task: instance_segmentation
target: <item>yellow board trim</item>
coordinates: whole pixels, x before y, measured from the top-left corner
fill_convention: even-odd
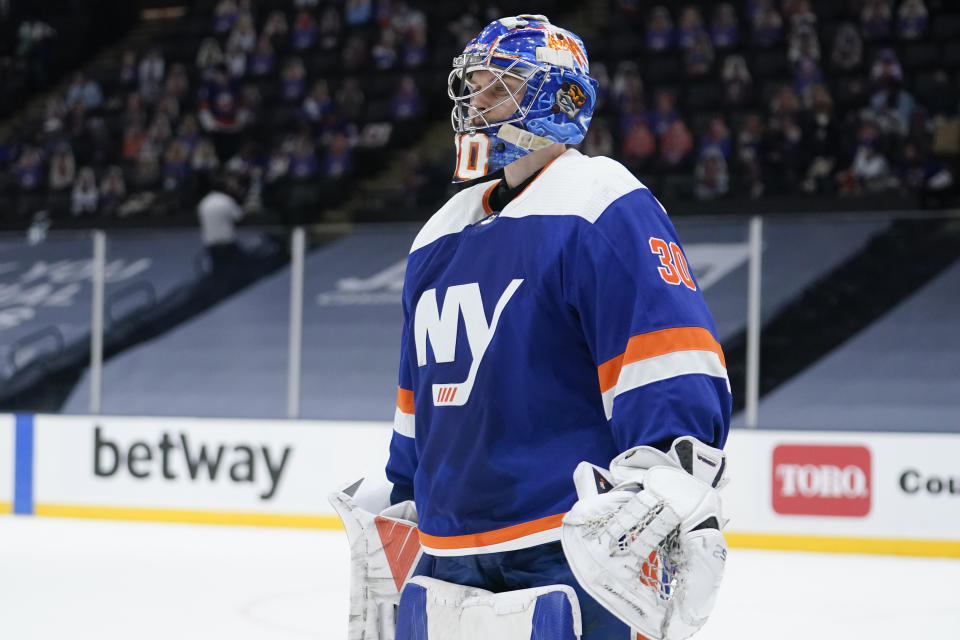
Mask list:
[[[724,533],[730,547],[756,549],[807,551],[818,552],[892,555],[960,558],[960,541],[836,537],[778,534]]]
[[[36,504],[34,512],[37,516],[183,523],[316,529],[343,529],[342,524],[337,516],[234,512],[178,510],[146,508]],[[725,532],[725,538],[731,548],[799,551],[960,558],[960,541],[839,537],[779,534],[756,534]],[[12,512],[12,504],[0,502],[0,513]]]
[[[12,503],[8,502],[0,502],[0,514],[5,514],[12,513],[13,509]]]
[[[334,516],[213,511],[172,510],[166,509],[44,504],[36,504],[34,511],[35,515],[55,517],[100,519],[228,525],[323,529],[342,529],[342,525],[338,517]]]

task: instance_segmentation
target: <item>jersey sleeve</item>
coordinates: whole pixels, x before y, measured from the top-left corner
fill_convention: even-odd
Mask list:
[[[604,410],[620,451],[639,445],[651,445],[665,450],[676,437],[691,435],[715,447],[723,447],[728,432],[732,400],[722,348],[716,338],[713,320],[665,210],[646,188],[635,190],[612,202],[593,224],[583,225],[566,254],[564,289],[566,301],[579,316],[587,345],[595,361]]]
[[[387,479],[394,484],[391,494],[391,505],[406,500],[413,499],[414,474],[417,467],[417,457],[415,445],[414,368],[415,361],[411,361],[414,353],[414,346],[411,342],[412,338],[409,309],[404,293],[403,314],[397,404],[394,414],[394,425],[389,450],[389,457],[386,468]]]

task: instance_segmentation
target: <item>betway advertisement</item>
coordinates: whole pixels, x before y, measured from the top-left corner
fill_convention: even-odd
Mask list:
[[[796,432],[734,430],[727,443],[729,484],[723,491],[725,509],[731,520],[727,530],[732,532],[960,541],[960,434]]]
[[[15,443],[14,416],[0,414],[0,514],[10,513],[12,509],[14,477],[15,470],[14,465],[14,449]]]
[[[34,499],[37,514],[84,515],[69,507],[105,507],[302,515],[333,514],[326,495],[338,486],[362,477],[383,483],[391,428],[387,423],[283,421],[59,416],[39,415],[34,418]]]

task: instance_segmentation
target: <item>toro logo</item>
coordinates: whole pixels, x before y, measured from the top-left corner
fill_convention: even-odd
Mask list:
[[[869,514],[871,503],[871,455],[867,448],[859,446],[793,445],[779,445],[773,451],[772,498],[774,511],[779,514],[845,516],[861,517]]]

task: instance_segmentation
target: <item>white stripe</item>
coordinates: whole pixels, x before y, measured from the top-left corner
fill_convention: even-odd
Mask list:
[[[430,218],[420,231],[414,241],[410,250],[411,254],[445,236],[461,232],[465,227],[482,219],[487,215],[483,207],[483,195],[494,183],[487,181],[480,184],[464,189],[454,196],[436,213]]]
[[[561,534],[560,526],[555,528],[528,535],[512,540],[484,546],[449,549],[436,549],[421,543],[425,553],[435,556],[450,556],[473,555],[522,549],[547,543],[559,541]]]
[[[603,404],[607,419],[611,418],[615,397],[627,391],[655,382],[682,375],[695,374],[703,374],[724,379],[729,391],[730,385],[726,370],[717,354],[713,351],[697,350],[684,350],[665,354],[633,362],[623,366],[616,385],[603,394]]]
[[[414,414],[408,414],[401,411],[398,406],[395,412],[394,421],[394,431],[399,434],[411,438],[415,436],[415,418]]]

